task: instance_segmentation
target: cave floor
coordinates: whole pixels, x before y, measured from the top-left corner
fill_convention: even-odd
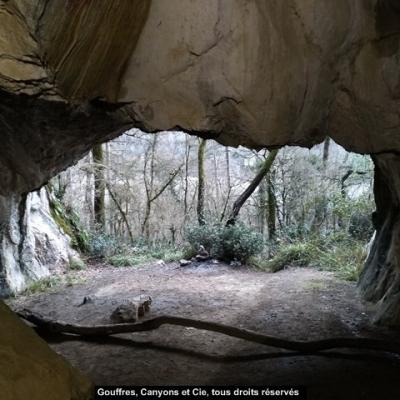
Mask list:
[[[84,325],[109,323],[108,317],[117,301],[144,293],[151,295],[153,303],[149,317],[166,314],[207,320],[258,331],[270,335],[299,340],[310,340],[341,336],[373,337],[400,340],[398,333],[373,326],[369,323],[370,312],[360,299],[354,283],[339,281],[330,273],[308,268],[290,268],[274,274],[256,271],[245,267],[234,268],[224,264],[206,263],[184,267],[171,263],[119,269],[97,264],[80,273],[86,282],[47,293],[37,294],[12,300],[11,307],[27,307],[53,318]],[[49,339],[51,347],[77,367],[88,374],[96,384],[123,385],[166,385],[170,384],[209,385],[217,384],[266,385],[304,385],[308,387],[309,399],[400,399],[400,357],[383,353],[342,350],[326,352],[318,356],[291,353],[197,329],[165,325],[155,331],[118,335],[116,340],[102,343],[90,343],[78,340],[58,342],[55,338]],[[105,302],[79,306],[85,296],[95,296]]]

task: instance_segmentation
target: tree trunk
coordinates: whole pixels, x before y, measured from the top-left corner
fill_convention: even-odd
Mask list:
[[[109,193],[111,198],[114,202],[124,222],[127,229],[128,233],[131,243],[135,242],[134,241],[134,240],[131,228],[127,217],[127,213],[123,210],[120,204],[112,190],[111,191],[110,185],[107,184],[107,189]]]
[[[258,193],[258,213],[259,227],[260,233],[264,236],[265,231],[266,211],[267,207],[267,203],[266,194],[267,194],[266,181],[264,178],[260,183]]]
[[[268,218],[267,222],[268,230],[268,239],[270,240],[274,240],[276,235],[276,200],[271,176],[268,177],[267,191],[268,211]]]
[[[249,185],[244,191],[237,199],[234,204],[226,225],[234,225],[237,219],[237,217],[242,207],[248,198],[251,196],[262,180],[268,173],[277,155],[278,150],[272,150],[267,157],[263,163],[259,171],[252,181],[251,181]]]
[[[227,185],[226,194],[226,195],[223,208],[220,219],[221,223],[224,220],[226,211],[228,206],[232,189],[230,173],[230,156],[229,149],[227,146],[225,149],[226,173]]]
[[[185,167],[184,188],[184,213],[183,224],[185,227],[188,219],[188,201],[189,179],[189,167],[190,153],[191,147],[189,141],[189,137],[190,136],[186,135],[185,142]]]
[[[104,156],[103,149],[101,144],[100,144],[93,147],[92,151],[94,168],[94,219],[95,227],[100,230],[104,231],[105,227],[105,187],[104,164]]]
[[[157,134],[154,134],[151,144],[150,144],[145,156],[145,161],[143,175],[146,193],[146,197],[145,216],[143,221],[141,230],[143,235],[149,240],[150,234],[150,220],[152,201],[154,185],[155,165],[155,157],[158,138]],[[146,176],[147,170],[148,158],[150,155],[150,180],[148,181]]]
[[[198,150],[198,193],[197,212],[198,222],[201,226],[205,224],[204,204],[205,196],[205,181],[204,160],[205,158],[206,140],[202,138]]]
[[[329,157],[330,137],[326,137],[324,142],[323,153],[323,164],[325,168]]]

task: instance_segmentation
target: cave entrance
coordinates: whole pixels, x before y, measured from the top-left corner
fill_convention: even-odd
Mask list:
[[[70,237],[75,250],[63,274],[53,275],[32,283],[25,294],[10,301],[14,307],[23,306],[57,320],[83,325],[109,324],[116,309],[134,298],[150,295],[152,299],[151,311],[144,318],[165,314],[200,320],[206,320],[295,340],[312,340],[342,336],[358,336],[379,337],[383,332],[371,325],[369,311],[359,298],[356,283],[373,232],[370,216],[375,207],[372,193],[373,166],[369,157],[349,153],[330,140],[311,149],[288,147],[279,150],[268,171],[244,204],[234,225],[227,228],[226,223],[236,202],[266,162],[270,152],[228,148],[178,132],[153,135],[134,130],[108,143],[97,147],[76,165],[53,179],[46,189],[50,204],[49,210],[56,222]],[[326,358],[266,351],[261,345],[183,326],[165,326],[153,331],[85,341],[75,337],[54,338],[45,336],[53,348],[90,376],[97,384],[254,384],[298,382],[314,388],[314,394],[346,385],[355,393],[365,393],[365,374],[371,374],[391,390],[398,374],[394,364],[371,365],[370,358],[360,362],[351,350],[341,355],[329,353]],[[205,249],[205,258],[199,258],[201,245]],[[367,390],[375,397],[372,383]]]

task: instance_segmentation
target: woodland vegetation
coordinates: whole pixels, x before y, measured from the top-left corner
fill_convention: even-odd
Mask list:
[[[288,147],[270,151],[264,150],[258,152],[244,148],[231,148],[222,146],[212,140],[199,139],[180,132],[152,134],[146,134],[138,130],[131,130],[124,135],[106,144],[95,146],[90,154],[52,180],[48,187],[53,215],[58,223],[73,239],[73,245],[88,257],[102,258],[116,267],[129,266],[161,259],[167,262],[192,257],[202,244],[214,258],[245,263],[260,268],[277,271],[289,265],[310,266],[334,271],[344,279],[355,280],[366,253],[366,245],[373,233],[371,217],[374,207],[372,191],[373,167],[370,157],[348,153],[328,138],[322,144],[311,149]],[[74,270],[84,265],[73,265]]]

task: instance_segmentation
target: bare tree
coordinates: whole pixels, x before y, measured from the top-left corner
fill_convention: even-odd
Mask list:
[[[225,199],[223,209],[221,214],[220,221],[224,221],[225,215],[228,205],[229,202],[232,189],[230,171],[230,159],[229,148],[225,146],[225,161],[226,177],[226,181],[227,187]]]
[[[184,214],[183,225],[187,225],[186,224],[188,217],[188,193],[189,187],[188,183],[189,175],[189,163],[191,147],[189,141],[189,137],[188,134],[185,138],[185,165],[184,186]]]
[[[243,192],[237,199],[234,204],[231,212],[227,221],[227,225],[234,225],[240,211],[242,207],[246,201],[252,194],[261,182],[265,177],[269,171],[278,153],[278,150],[272,150],[267,157],[256,175],[245,190]]]
[[[152,205],[162,194],[174,180],[179,173],[184,164],[182,164],[176,169],[170,173],[166,181],[162,184],[160,188],[156,189],[155,184],[155,170],[156,148],[158,139],[158,135],[154,134],[146,155],[145,158],[144,168],[143,172],[144,176],[144,181],[146,196],[145,214],[143,219],[141,231],[144,236],[148,239],[150,236],[150,232],[149,221],[151,213]],[[150,164],[149,179],[146,173],[148,161],[150,158]]]
[[[268,239],[273,240],[276,235],[276,210],[277,206],[276,203],[276,199],[274,191],[273,180],[271,172],[267,176],[267,191],[268,215],[267,219],[268,223],[267,222],[268,230]]]
[[[96,227],[102,230],[106,229],[105,228],[105,186],[104,163],[104,156],[103,149],[101,144],[100,144],[93,147],[92,151],[94,170],[94,222]]]
[[[201,226],[205,224],[205,213],[204,209],[205,193],[205,178],[204,163],[206,144],[206,139],[201,139],[198,150],[198,193],[197,210],[197,214],[198,222]]]
[[[113,192],[109,184],[106,185],[111,198],[115,204],[124,222],[127,229],[128,233],[131,243],[135,242],[134,241],[132,230],[129,223],[127,216],[127,212],[123,210],[123,209],[115,194]]]

